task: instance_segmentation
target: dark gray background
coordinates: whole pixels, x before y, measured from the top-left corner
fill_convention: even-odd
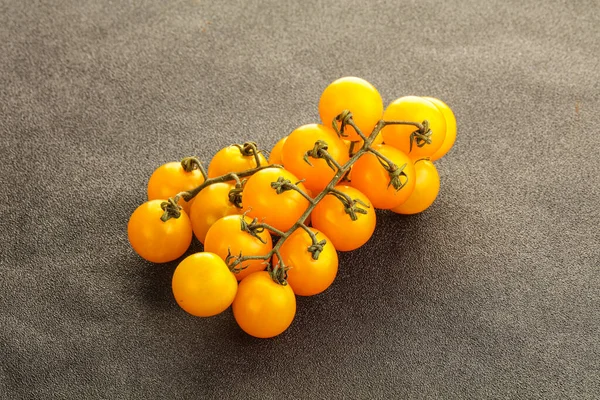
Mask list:
[[[600,199],[600,7],[598,1],[304,1],[295,3],[279,1],[5,1],[0,2],[1,257],[0,262],[0,397],[5,398],[478,398],[598,398],[600,394]],[[299,299],[297,317],[288,331],[273,340],[252,339],[237,328],[230,310],[212,319],[193,318],[178,308],[170,293],[170,279],[176,264],[155,265],[142,261],[129,247],[125,229],[130,213],[144,200],[148,176],[159,164],[195,154],[207,162],[221,146],[254,139],[265,149],[299,125],[318,121],[318,96],[329,82],[350,74],[372,81],[387,103],[402,95],[429,95],[445,100],[455,111],[459,128],[457,144],[437,165],[442,178],[440,197],[426,213],[408,218],[380,212],[375,237],[361,249],[341,255],[340,274],[332,287],[320,296]]]

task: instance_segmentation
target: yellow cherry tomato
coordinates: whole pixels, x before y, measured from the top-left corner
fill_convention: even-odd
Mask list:
[[[383,110],[383,104],[381,96],[375,87],[364,79],[353,77],[343,77],[333,82],[326,87],[320,98],[318,107],[321,120],[325,126],[332,126],[333,119],[345,110],[349,110],[353,114],[353,119],[359,129],[365,136],[369,136],[378,121],[382,118]],[[358,140],[361,138],[352,127],[347,126],[344,133],[348,136],[343,139],[354,140]],[[336,122],[339,128],[341,122]]]
[[[273,281],[269,273],[265,271],[259,271],[251,274],[241,281],[232,306],[234,318],[242,330],[252,336],[260,338],[268,338],[276,336],[282,333],[291,325],[296,313],[296,300],[295,295],[290,285],[283,286]]]
[[[401,214],[414,214],[422,212],[432,204],[438,195],[440,187],[440,180],[439,175],[435,166],[430,160],[422,159],[415,162],[414,167],[415,167],[416,181],[414,190],[407,200],[398,206],[392,209],[393,212]]]
[[[457,131],[456,119],[454,114],[448,105],[442,101],[436,98],[428,97],[423,97],[433,103],[442,113],[444,116],[446,124],[446,135],[442,145],[430,158],[432,162],[433,161],[437,160],[444,156],[451,148],[454,144],[456,139]]]
[[[387,121],[407,121],[421,123],[427,120],[431,131],[430,137],[421,139],[417,136],[412,134],[418,130],[417,126],[409,125],[387,125],[382,130],[383,139],[386,144],[394,147],[402,151],[414,160],[425,157],[429,157],[437,151],[442,145],[444,141],[446,132],[446,124],[444,116],[440,110],[431,102],[421,97],[413,96],[406,96],[398,99],[393,102],[386,108],[383,118]],[[426,143],[428,139],[431,143]]]
[[[236,295],[238,286],[237,281],[225,263],[218,255],[208,252],[198,252],[187,257],[176,267],[172,280],[172,288],[173,294],[179,306],[187,312],[195,316],[204,317],[212,316],[220,313],[231,305]]]
[[[179,218],[170,218],[164,222],[160,219],[164,212],[161,205],[165,200],[151,200],[140,205],[133,213],[129,219],[127,229],[129,242],[136,253],[146,260],[156,263],[162,263],[172,261],[182,256],[189,247],[192,239],[192,227],[188,216],[182,209]]]

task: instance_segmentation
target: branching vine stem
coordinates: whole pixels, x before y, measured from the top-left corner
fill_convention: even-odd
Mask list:
[[[304,223],[318,203],[327,195],[331,193],[343,202],[345,206],[354,206],[354,200],[347,195],[334,188],[338,183],[349,171],[351,166],[366,152],[372,152],[390,173],[391,178],[399,179],[402,175],[404,166],[397,166],[392,161],[370,146],[381,132],[382,128],[388,125],[414,125],[420,134],[427,134],[428,124],[409,121],[379,121],[369,136],[364,135],[355,123],[349,111],[344,111],[333,120],[332,124],[339,136],[344,137],[344,130],[346,126],[351,126],[363,141],[363,145],[352,155],[356,143],[351,143],[350,158],[344,165],[340,165],[327,151],[326,144],[315,143],[315,147],[312,152],[307,152],[307,156],[325,159],[330,167],[335,168],[336,172],[328,185],[313,198],[303,191],[297,184],[303,181],[294,183],[282,179],[272,183],[272,187],[280,193],[287,190],[294,190],[300,193],[310,204],[294,225],[284,232],[264,223],[253,220],[251,224],[253,229],[257,230],[266,229],[278,236],[278,240],[270,252],[264,255],[246,256],[242,255],[229,257],[227,262],[230,269],[235,272],[241,270],[237,267],[245,261],[254,260],[264,260],[268,262],[274,255],[278,258],[276,263],[271,261],[268,270],[273,280],[279,284],[286,285],[288,267],[284,265],[280,251],[281,247],[291,234],[299,228],[305,230],[312,240],[312,244],[307,250],[312,253],[313,258],[317,259],[325,244],[325,240],[320,241],[316,234]],[[204,169],[198,161],[197,166],[205,177],[205,182],[190,191],[182,192],[167,202],[163,208],[167,212],[175,214],[180,210],[177,201],[180,197],[188,201],[197,195],[204,188],[215,183],[235,180],[238,186],[242,186],[240,179],[251,175],[265,168],[278,167],[282,165],[260,165],[259,152],[254,142],[248,142],[238,146],[244,155],[251,155],[255,157],[257,167],[239,172],[226,174],[215,178],[206,178]],[[399,187],[405,186],[403,182]],[[339,128],[337,122],[341,122]]]

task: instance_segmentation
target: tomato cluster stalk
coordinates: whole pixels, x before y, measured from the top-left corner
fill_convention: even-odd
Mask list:
[[[421,147],[430,143],[431,132],[427,119],[421,123],[412,121],[391,121],[379,120],[370,135],[366,136],[355,123],[351,111],[345,110],[333,119],[332,126],[340,138],[346,137],[345,130],[347,126],[352,127],[362,140],[362,146],[355,151],[358,141],[351,143],[349,150],[350,159],[341,166],[328,152],[327,142],[320,140],[315,143],[313,149],[307,151],[304,157],[305,162],[312,166],[310,159],[323,159],[335,173],[328,185],[313,198],[297,185],[302,181],[294,182],[281,178],[271,183],[271,187],[279,194],[289,190],[295,190],[308,200],[309,205],[293,226],[285,232],[254,218],[249,224],[241,217],[241,229],[262,241],[259,234],[267,230],[280,237],[268,254],[251,256],[229,254],[225,260],[230,270],[235,273],[244,269],[243,262],[251,260],[264,260],[272,279],[282,285],[287,285],[287,268],[280,253],[280,248],[292,233],[298,229],[303,229],[311,237],[312,243],[307,249],[316,261],[327,244],[326,240],[319,240],[315,234],[305,223],[315,206],[329,193],[342,202],[345,211],[353,221],[357,219],[357,213],[364,214],[369,206],[358,199],[354,199],[334,187],[346,177],[354,163],[364,154],[369,152],[375,155],[390,177],[389,185],[398,191],[407,184],[409,177],[404,171],[406,164],[398,165],[376,150],[371,145],[386,125],[411,125],[417,127],[410,137],[410,148],[414,145]],[[248,170],[228,173],[217,177],[209,178],[201,162],[196,157],[188,157],[182,160],[182,166],[187,171],[198,169],[204,177],[204,182],[192,190],[181,192],[161,205],[164,211],[161,220],[166,221],[170,218],[179,218],[181,207],[178,203],[181,198],[189,202],[203,189],[210,185],[221,182],[235,181],[235,188],[230,191],[229,199],[237,208],[242,208],[242,194],[245,181],[244,179],[265,168],[283,168],[283,165],[262,165],[256,143],[248,142],[241,145],[236,145],[244,156],[253,156],[257,166]],[[275,255],[278,261],[273,265],[271,261]]]

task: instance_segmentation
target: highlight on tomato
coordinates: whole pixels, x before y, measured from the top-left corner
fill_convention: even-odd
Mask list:
[[[274,281],[268,271],[259,271],[249,275],[239,283],[238,291],[232,305],[233,314],[237,323],[243,331],[252,336],[259,338],[270,338],[281,334],[291,325],[296,313],[296,300],[295,295],[290,285],[282,285]]]
[[[233,303],[238,287],[237,281],[225,263],[218,255],[208,252],[200,252],[191,255],[182,260],[175,270],[172,279],[172,290],[175,300],[181,308],[190,314],[200,317],[207,317],[216,315],[227,309]]]
[[[329,84],[322,93],[319,100],[318,109],[322,123],[327,126],[332,126],[333,119],[337,117],[342,111],[348,110],[352,113],[354,122],[359,129],[365,136],[369,136],[376,125],[383,115],[383,102],[379,93],[375,87],[364,79],[356,77],[343,77]],[[353,141],[362,139],[351,126],[346,126],[344,130],[345,135],[344,139]],[[336,121],[338,128],[341,128],[341,123]]]
[[[229,257],[248,256],[262,256],[268,254],[272,249],[272,240],[268,231],[263,228],[257,229],[252,229],[253,225],[253,220],[247,216],[237,215],[229,215],[218,220],[209,228],[204,245],[204,250],[210,252],[217,254],[220,258],[227,262]],[[256,259],[246,261],[237,266],[241,270],[235,274],[236,279],[240,281],[253,272],[264,270],[268,264],[267,260]]]
[[[127,224],[128,239],[134,251],[143,258],[153,263],[163,263],[175,260],[184,254],[191,244],[192,236],[192,228],[190,220],[184,210],[180,210],[179,216],[168,218],[165,222],[161,219],[166,212],[162,205],[167,203],[166,200],[151,200],[140,205],[132,214]]]
[[[396,207],[391,209],[394,212],[400,214],[414,214],[422,212],[431,206],[437,197],[440,189],[440,180],[438,172],[434,164],[430,160],[422,159],[414,163],[416,179],[415,187],[412,193],[405,202]]]

